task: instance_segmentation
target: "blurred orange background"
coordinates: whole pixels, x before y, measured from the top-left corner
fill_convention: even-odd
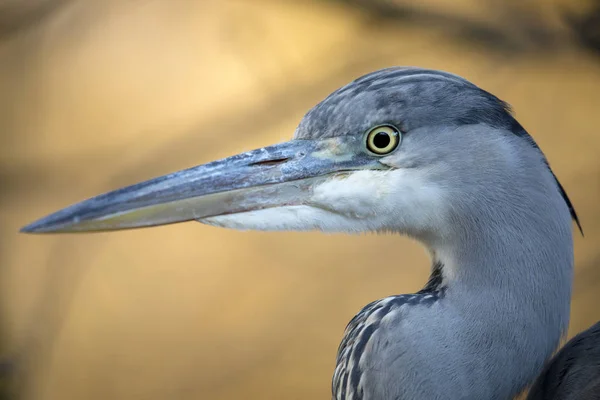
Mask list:
[[[0,0],[0,300],[1,322],[0,373],[4,372],[3,388],[29,399],[311,399],[330,398],[330,383],[337,347],[346,324],[364,304],[387,295],[418,290],[428,278],[429,260],[420,245],[400,236],[236,232],[193,223],[106,234],[35,236],[18,234],[20,226],[72,203],[121,186],[240,152],[289,139],[304,113],[334,89],[367,72],[394,65],[413,65],[450,71],[468,79],[512,104],[518,118],[544,151],[577,208],[586,236],[576,235],[576,273],[570,336],[600,319],[600,209],[597,204],[600,193],[600,59],[599,32],[588,27],[599,3],[565,1],[431,0],[412,3],[399,1],[140,0],[136,1]]]

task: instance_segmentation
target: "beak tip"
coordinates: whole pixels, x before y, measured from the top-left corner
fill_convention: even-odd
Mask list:
[[[55,214],[42,218],[24,226],[19,230],[20,233],[33,234],[49,233],[58,232],[65,228],[69,224],[65,224],[65,221],[61,219],[55,218]]]
[[[39,221],[37,221],[22,227],[19,231],[21,233],[29,233],[27,234],[36,233],[44,233],[50,231],[47,226],[43,226],[45,225]]]

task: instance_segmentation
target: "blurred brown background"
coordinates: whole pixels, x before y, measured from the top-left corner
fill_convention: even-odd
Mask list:
[[[317,233],[260,233],[231,231],[190,223],[137,231],[75,236],[25,236],[17,233],[21,225],[79,200],[144,179],[290,138],[303,113],[335,88],[366,72],[393,65],[413,65],[446,70],[463,76],[512,104],[520,121],[541,145],[579,212],[586,236],[576,238],[576,275],[570,336],[600,319],[600,206],[600,3],[591,1],[428,0],[412,3],[399,1],[138,0],[134,1],[0,0],[0,371],[2,390],[18,391],[29,399],[323,399],[330,397],[330,381],[337,347],[346,323],[364,304],[387,295],[418,290],[428,276],[428,259],[418,244],[397,236],[327,236]]]

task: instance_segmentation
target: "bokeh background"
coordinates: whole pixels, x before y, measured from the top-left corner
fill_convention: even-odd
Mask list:
[[[290,138],[303,113],[334,89],[367,72],[392,65],[414,65],[450,71],[463,76],[512,104],[521,123],[537,140],[575,204],[585,231],[585,238],[576,235],[576,275],[570,336],[600,319],[600,134],[600,1],[493,0],[353,1],[183,0],[0,0],[0,387],[5,397],[15,393],[29,399],[328,399],[336,351],[346,323],[366,303],[390,294],[417,291],[428,276],[429,261],[420,245],[397,236],[237,232],[190,223],[143,230],[91,235],[29,236],[17,233],[22,225],[72,203],[120,186]]]

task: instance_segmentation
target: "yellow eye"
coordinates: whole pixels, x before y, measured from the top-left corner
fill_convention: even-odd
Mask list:
[[[383,155],[388,154],[394,150],[398,145],[400,141],[400,133],[398,129],[390,125],[382,125],[371,129],[366,136],[366,144],[369,151],[378,155]]]

